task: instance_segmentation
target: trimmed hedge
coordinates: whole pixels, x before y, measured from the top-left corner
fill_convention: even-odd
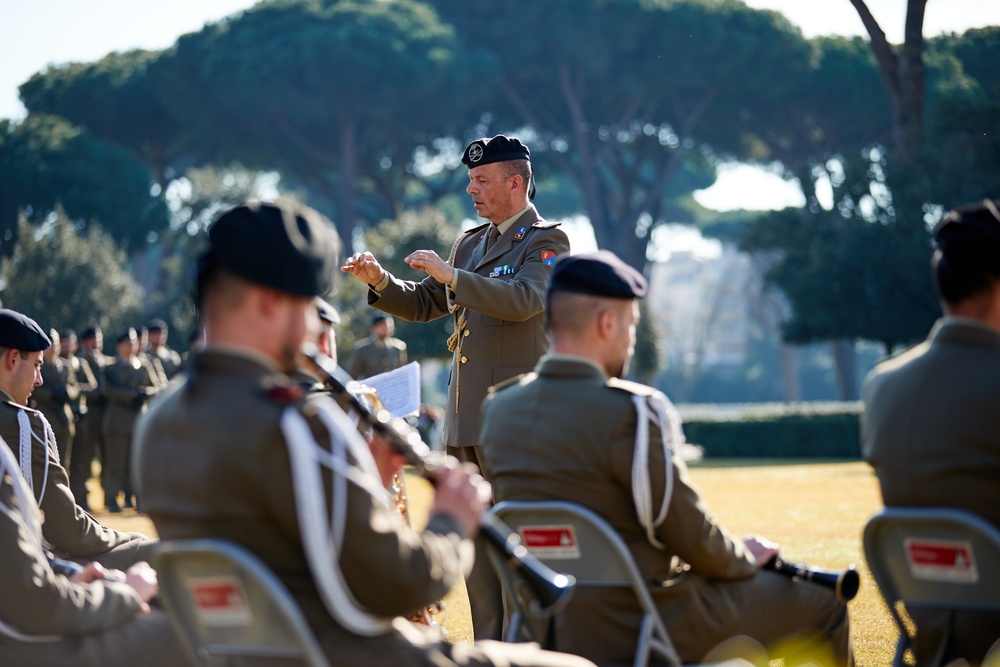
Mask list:
[[[731,412],[718,418],[708,416],[704,410],[683,423],[687,441],[703,447],[705,458],[819,458],[860,459],[861,453],[859,420],[860,408],[857,404],[844,404],[832,410],[829,405],[812,409],[806,404],[796,406],[778,405],[773,409],[759,407],[743,412]]]

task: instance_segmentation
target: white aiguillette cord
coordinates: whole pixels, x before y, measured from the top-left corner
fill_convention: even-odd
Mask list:
[[[354,597],[339,566],[347,509],[347,483],[354,482],[376,497],[385,497],[387,492],[379,484],[374,459],[348,418],[327,406],[324,399],[316,399],[315,404],[320,407],[318,415],[330,435],[331,451],[325,450],[317,443],[305,418],[294,408],[285,409],[280,426],[287,442],[291,465],[296,505],[305,552],[315,581],[327,609],[345,629],[357,635],[372,636],[383,634],[391,629],[391,618],[375,616],[361,606]],[[329,512],[324,502],[325,496],[322,479],[322,467],[331,470],[332,497]],[[347,457],[348,450],[357,459],[357,467],[351,465]]]
[[[30,418],[25,410],[19,410],[17,416],[19,428],[19,459],[20,467],[23,477],[32,493],[34,493],[34,483],[32,471],[32,457],[33,439],[43,444],[44,448],[48,450],[44,462],[42,485],[37,502],[40,505],[44,496],[47,484],[50,452],[58,461],[59,455],[54,433],[47,419],[40,413],[36,413],[43,425],[44,435],[44,440],[35,435],[30,424]]]
[[[10,478],[17,509],[11,508],[0,502],[0,513],[20,528],[19,532],[30,542],[40,567],[47,568],[49,563],[44,561],[41,533],[31,528],[40,526],[40,519],[32,491],[18,472],[18,462],[9,449],[6,442],[0,437],[0,482],[6,477]],[[63,638],[58,635],[24,635],[0,619],[0,633],[18,641],[29,643],[39,643],[57,641]],[[5,568],[10,564],[4,564]]]
[[[662,393],[651,396],[632,395],[632,400],[637,410],[637,421],[631,477],[634,503],[640,524],[645,528],[648,541],[658,549],[664,549],[665,545],[656,537],[655,531],[666,519],[672,494],[674,480],[672,466],[673,446],[683,443],[683,433],[680,427],[680,416]],[[655,419],[661,435],[661,443],[663,450],[665,485],[664,492],[657,515],[653,517],[653,503],[649,470],[649,423]]]

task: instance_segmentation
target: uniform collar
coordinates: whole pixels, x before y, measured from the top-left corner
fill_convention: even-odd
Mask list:
[[[598,379],[603,382],[608,380],[608,375],[596,362],[589,358],[577,355],[553,353],[542,357],[536,369],[539,375],[550,375],[584,377]]]
[[[515,214],[498,225],[499,234],[501,236],[515,224],[528,210],[533,209],[533,205],[529,203],[527,206]]]
[[[222,358],[227,357],[233,357],[252,362],[256,365],[261,366],[268,371],[281,373],[281,369],[277,363],[269,357],[259,352],[245,347],[222,344],[212,344],[207,346],[197,354],[198,359],[206,358],[210,359],[214,357]]]
[[[1000,331],[978,320],[962,317],[946,316],[936,322],[928,338],[929,342],[955,343],[1000,349]]]

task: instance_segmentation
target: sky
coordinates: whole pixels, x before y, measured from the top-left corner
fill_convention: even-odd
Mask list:
[[[0,0],[0,118],[22,118],[25,112],[17,95],[17,86],[48,65],[76,61],[93,61],[112,51],[167,48],[182,34],[199,30],[206,22],[216,21],[255,4],[255,0]],[[740,165],[725,165],[715,185],[695,195],[701,205],[720,210],[736,208],[761,209],[801,204],[803,198],[797,186],[761,169]],[[864,35],[863,25],[849,0],[744,0],[749,6],[780,11],[808,37],[830,34]],[[988,25],[1000,25],[1000,0],[928,0],[924,24],[926,37]],[[867,0],[870,9],[892,42],[902,42],[906,0]]]

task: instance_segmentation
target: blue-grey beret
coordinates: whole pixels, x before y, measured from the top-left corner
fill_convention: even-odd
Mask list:
[[[314,300],[316,305],[319,317],[322,321],[332,325],[339,324],[341,320],[339,313],[336,308],[325,300],[317,296]]]
[[[0,309],[0,346],[26,352],[33,352],[45,350],[51,346],[51,340],[34,320],[18,312],[8,309]]]
[[[639,271],[624,262],[612,252],[605,250],[600,250],[594,253],[585,253],[563,256],[556,263],[549,284],[549,291],[564,291],[580,293],[594,296],[625,299],[643,298],[647,292],[647,281]]]
[[[339,241],[330,222],[317,212],[307,207],[281,203],[250,203],[225,211],[208,229],[209,249],[198,262],[202,271],[213,265],[222,266],[248,281],[280,290],[297,296],[314,297],[328,292],[333,283],[340,247]]]

